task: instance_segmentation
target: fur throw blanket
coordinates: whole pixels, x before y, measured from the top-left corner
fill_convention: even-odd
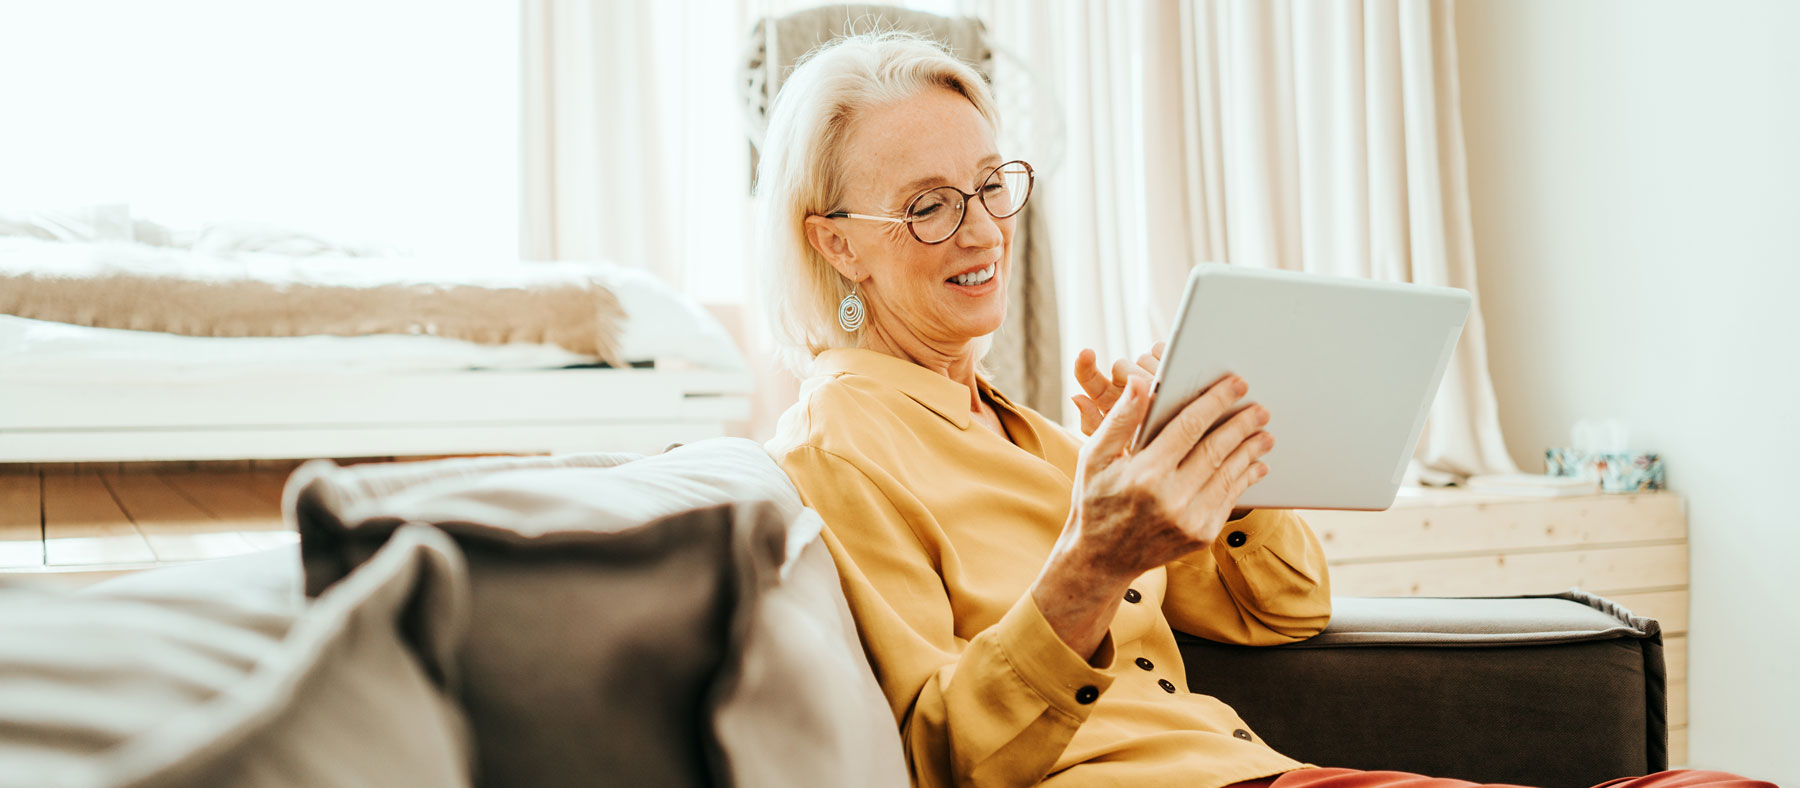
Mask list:
[[[116,241],[69,243],[22,238],[0,238],[0,314],[88,326],[214,337],[278,337],[313,335],[424,334],[486,344],[549,343],[621,367],[617,343],[626,314],[607,282],[610,265],[548,262],[489,261],[457,264],[401,258],[293,258],[270,254],[246,254],[224,259],[190,251]]]

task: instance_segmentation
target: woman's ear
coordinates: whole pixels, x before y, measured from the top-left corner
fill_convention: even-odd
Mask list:
[[[836,224],[830,218],[814,215],[805,219],[805,232],[808,241],[834,269],[851,282],[858,282],[864,277],[857,263],[856,254],[847,236],[840,232]]]

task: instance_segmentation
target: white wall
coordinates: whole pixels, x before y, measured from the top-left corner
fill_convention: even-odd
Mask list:
[[[1672,486],[1689,501],[1691,547],[1690,764],[1800,786],[1800,519],[1793,514],[1793,479],[1800,470],[1800,373],[1800,52],[1800,2],[1631,2],[1615,0],[1461,0],[1455,9],[1480,287],[1504,432],[1515,457],[1528,469],[1541,470],[1543,447],[1567,443],[1569,426],[1580,417],[1617,416],[1632,426],[1636,448],[1662,451]]]

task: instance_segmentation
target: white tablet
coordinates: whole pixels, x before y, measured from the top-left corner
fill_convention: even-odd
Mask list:
[[[1233,411],[1261,402],[1272,414],[1267,430],[1276,437],[1276,447],[1262,458],[1270,472],[1239,499],[1240,507],[1379,510],[1391,506],[1472,304],[1469,293],[1460,289],[1326,276],[1207,263],[1194,268],[1160,367],[1149,416],[1135,443],[1140,450],[1187,404],[1213,383],[1234,372],[1248,382],[1249,392]]]

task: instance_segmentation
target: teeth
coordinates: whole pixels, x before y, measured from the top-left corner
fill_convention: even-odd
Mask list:
[[[966,286],[976,286],[984,283],[993,277],[996,268],[993,264],[988,267],[972,273],[951,278],[950,281],[956,284]]]

